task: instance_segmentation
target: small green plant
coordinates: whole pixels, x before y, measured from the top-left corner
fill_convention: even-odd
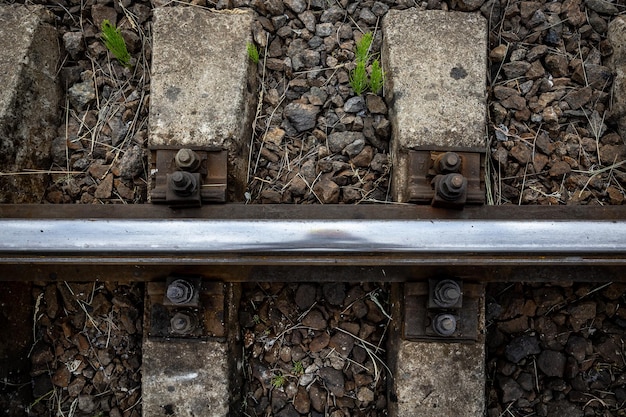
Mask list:
[[[355,57],[357,62],[367,62],[370,56],[369,51],[372,41],[373,37],[371,31],[362,36],[360,40],[356,43]]]
[[[372,57],[369,51],[372,43],[373,37],[372,33],[368,32],[362,36],[360,40],[356,43],[355,50],[355,55],[356,67],[351,71],[349,80],[352,88],[356,95],[360,95],[368,89],[374,94],[378,94],[383,87],[384,79],[384,74],[377,58],[372,63],[369,79],[366,69],[368,63]]]
[[[277,388],[279,388],[283,387],[286,381],[285,376],[280,373],[280,372],[271,377],[271,383],[272,387]]]
[[[294,375],[299,377],[300,376],[304,374],[304,367],[302,362],[300,361],[294,361],[293,364],[292,372]]]
[[[128,51],[124,40],[119,29],[112,25],[109,20],[105,19],[102,23],[101,28],[102,32],[101,37],[106,47],[123,66],[130,67],[130,55]]]
[[[249,42],[247,44],[247,52],[250,59],[256,64],[258,64],[259,60],[259,51],[256,46],[253,43]]]
[[[369,84],[370,91],[375,94],[379,93],[383,86],[384,81],[384,77],[382,69],[378,60],[377,59],[373,61],[371,69]]]
[[[350,84],[352,88],[356,95],[360,95],[366,90],[367,86],[367,75],[365,66],[365,62],[361,61],[357,61],[356,66],[350,75]]]

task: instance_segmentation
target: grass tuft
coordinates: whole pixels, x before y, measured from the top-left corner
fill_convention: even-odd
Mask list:
[[[372,63],[371,71],[369,77],[366,71],[367,64],[372,57],[369,53],[373,38],[372,32],[369,32],[364,34],[360,40],[356,43],[355,50],[356,67],[350,72],[350,84],[355,94],[360,95],[368,89],[373,93],[377,94],[382,90],[384,82],[384,74],[377,58]]]
[[[131,57],[127,49],[125,41],[119,29],[112,25],[109,20],[105,19],[102,23],[101,28],[102,32],[101,37],[106,47],[123,66],[130,68],[131,66],[130,61]]]
[[[370,91],[375,94],[378,94],[382,90],[384,82],[384,74],[381,67],[378,59],[373,61],[371,69],[369,85]]]
[[[368,84],[367,80],[367,76],[365,66],[365,62],[361,61],[358,61],[355,68],[352,72],[350,76],[350,84],[352,88],[356,95],[361,95],[366,89]]]
[[[294,375],[298,377],[304,374],[304,366],[302,362],[303,361],[294,361],[293,364],[292,371]]]
[[[285,376],[280,373],[280,372],[271,377],[271,383],[272,387],[277,388],[282,388],[284,385],[286,381]]]
[[[356,44],[356,49],[355,53],[357,62],[367,62],[370,56],[369,51],[370,47],[372,43],[373,36],[371,32],[369,32],[364,34],[361,38]]]

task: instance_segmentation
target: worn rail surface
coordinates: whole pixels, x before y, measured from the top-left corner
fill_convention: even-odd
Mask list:
[[[623,267],[626,263],[626,211],[621,207],[539,207],[493,206],[469,207],[461,211],[434,209],[424,206],[401,205],[323,206],[282,206],[228,204],[189,209],[175,209],[154,205],[98,206],[0,205],[0,266],[3,280],[91,279],[112,280],[154,280],[172,273],[196,273],[229,281],[262,280],[292,280],[295,267],[305,278],[325,281],[346,280],[407,281],[445,274],[490,281],[549,281],[562,280],[595,281],[626,280]]]

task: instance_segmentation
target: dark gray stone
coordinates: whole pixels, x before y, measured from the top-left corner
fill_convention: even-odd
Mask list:
[[[338,21],[344,17],[345,12],[340,6],[336,5],[332,5],[332,6],[325,10],[322,14],[320,18],[320,22],[324,23],[329,22],[333,23]]]
[[[597,12],[602,14],[615,15],[619,13],[619,9],[613,4],[606,0],[586,0],[585,3],[587,7]]]
[[[356,97],[352,97],[346,101],[343,107],[343,110],[348,113],[357,113],[365,109],[365,103],[362,97],[360,96],[354,96]]]
[[[548,415],[551,416],[583,417],[585,413],[577,406],[565,400],[560,400],[558,401],[552,401],[548,403]]]
[[[324,299],[334,306],[338,306],[343,305],[343,301],[346,297],[346,284],[338,282],[332,283],[327,283],[322,287],[322,291],[324,295]]]
[[[297,14],[301,13],[305,11],[307,6],[306,2],[303,0],[284,0],[284,4],[294,12]]]
[[[328,22],[330,23],[321,23],[317,25],[316,24],[315,31],[316,35],[321,37],[325,37],[329,36],[333,33],[334,27],[333,23]]]
[[[325,367],[319,370],[319,377],[324,381],[325,385],[331,393],[337,397],[344,397],[344,386],[345,382],[343,372],[340,370],[335,369],[331,367]]]
[[[295,295],[295,302],[298,307],[302,310],[306,310],[314,304],[316,300],[317,289],[315,285],[309,284],[302,284],[298,286]]]
[[[276,417],[299,417],[300,413],[296,410],[292,404],[287,404],[280,412],[276,413]]]
[[[84,49],[83,37],[82,32],[66,32],[63,36],[63,41],[65,50],[69,53],[72,59],[76,60]]]
[[[517,61],[504,64],[502,68],[504,72],[506,77],[510,79],[515,78],[521,77],[530,69],[531,63],[524,61]]]
[[[144,167],[144,153],[141,147],[135,145],[130,149],[126,151],[120,160],[119,165],[119,174],[121,178],[128,179],[132,179],[142,174]]]
[[[342,152],[344,154],[351,158],[353,158],[360,154],[363,149],[364,149],[365,145],[365,140],[363,139],[358,139],[353,142],[345,147]]]
[[[563,378],[566,359],[564,355],[560,352],[555,351],[551,350],[543,350],[540,354],[537,360],[537,365],[542,372],[547,376]]]
[[[505,349],[505,355],[508,360],[514,363],[517,363],[524,358],[530,355],[539,354],[541,350],[539,342],[535,336],[524,335],[511,340]]]
[[[458,4],[459,9],[463,11],[473,11],[479,9],[485,2],[485,0],[458,0],[457,4]]]
[[[298,132],[306,131],[315,127],[317,114],[319,113],[320,107],[309,104],[295,103],[289,103],[284,110],[284,115]]]
[[[501,377],[497,379],[502,390],[502,402],[506,403],[518,400],[520,398],[524,395],[524,391],[520,385],[513,379],[508,377]]]
[[[331,152],[335,153],[343,151],[343,149],[352,143],[358,140],[364,140],[364,135],[360,132],[336,132],[331,134],[327,136],[328,145]]]

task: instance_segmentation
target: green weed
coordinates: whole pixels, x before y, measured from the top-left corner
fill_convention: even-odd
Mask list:
[[[247,44],[247,52],[250,59],[256,64],[258,64],[259,60],[259,51],[256,46],[253,43],[249,42]]]
[[[368,84],[367,79],[367,75],[365,67],[366,63],[362,61],[358,61],[355,68],[350,75],[350,84],[352,88],[356,95],[361,95],[366,89]]]
[[[279,373],[272,376],[271,381],[271,385],[275,388],[279,388],[283,387],[286,381],[285,376],[280,373]]]
[[[367,62],[370,56],[369,51],[372,41],[373,37],[371,31],[362,36],[360,40],[357,42],[355,50],[356,60],[358,62]]]
[[[373,56],[369,53],[373,38],[372,32],[368,32],[356,43],[355,50],[356,67],[350,72],[350,84],[355,94],[360,95],[368,89],[374,94],[378,94],[382,88],[384,83],[384,74],[377,58],[372,63],[371,71],[369,77],[366,70],[367,65]]]
[[[300,361],[294,361],[293,364],[292,373],[296,376],[300,376],[304,374],[304,367],[302,362]]]
[[[124,39],[121,34],[119,29],[110,23],[110,21],[105,19],[102,23],[101,28],[102,32],[101,37],[106,47],[123,66],[127,67],[131,67],[130,62],[131,57],[127,49]]]
[[[384,83],[384,75],[378,59],[377,59],[373,61],[371,69],[369,84],[370,91],[375,94],[378,94],[382,88]]]

